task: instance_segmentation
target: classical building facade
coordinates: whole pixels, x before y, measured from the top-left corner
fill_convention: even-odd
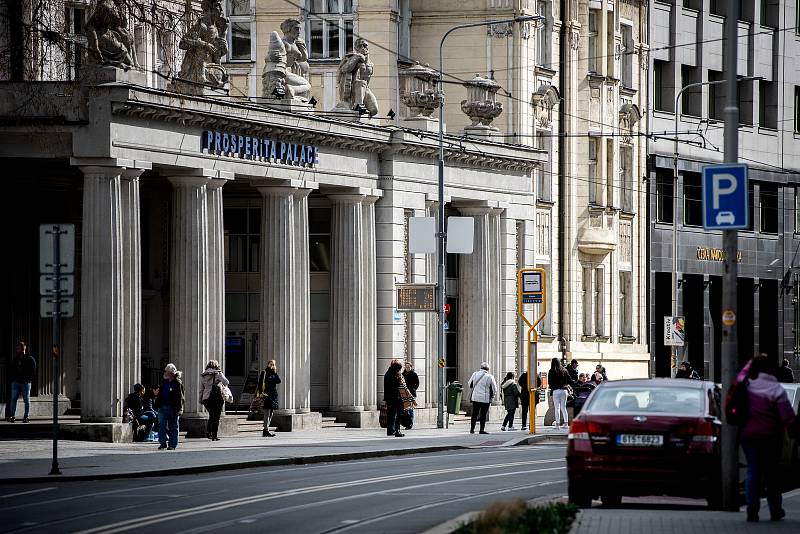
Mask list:
[[[670,347],[663,346],[663,317],[671,315],[673,256],[677,250],[678,314],[686,317],[686,345],[678,350],[678,359],[688,360],[706,377],[720,380],[722,239],[721,232],[705,232],[702,227],[702,195],[700,182],[702,166],[723,161],[723,109],[726,101],[723,68],[723,42],[727,2],[701,0],[682,2],[650,2],[649,13],[651,32],[651,126],[649,188],[651,251],[650,285],[653,297],[650,303],[652,351],[656,376],[670,375]],[[739,232],[738,329],[739,356],[742,363],[755,352],[765,352],[776,358],[788,358],[798,370],[798,272],[798,189],[800,185],[800,150],[798,113],[800,109],[800,76],[794,68],[794,59],[800,52],[794,22],[798,14],[795,1],[740,1],[738,60],[739,87],[739,161],[749,166],[750,229]],[[672,239],[673,225],[677,225],[677,244]],[[673,143],[678,136],[677,155]]]

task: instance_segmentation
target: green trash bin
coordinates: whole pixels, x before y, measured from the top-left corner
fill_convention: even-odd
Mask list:
[[[463,386],[458,382],[452,382],[447,387],[447,410],[449,414],[457,414],[460,409],[463,390]]]

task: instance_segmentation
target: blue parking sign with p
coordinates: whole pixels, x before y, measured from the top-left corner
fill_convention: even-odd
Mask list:
[[[719,164],[702,167],[702,178],[703,225],[706,230],[724,230],[745,229],[749,227],[748,190],[747,166],[743,164]]]

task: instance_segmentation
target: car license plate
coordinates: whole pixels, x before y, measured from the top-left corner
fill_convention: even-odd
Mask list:
[[[621,434],[617,436],[616,444],[620,446],[641,447],[659,447],[663,446],[663,435],[624,434]]]

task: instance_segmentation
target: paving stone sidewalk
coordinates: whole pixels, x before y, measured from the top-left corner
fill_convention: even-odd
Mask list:
[[[784,508],[787,514],[783,521],[771,522],[765,502],[762,506],[759,523],[746,523],[744,510],[736,513],[727,512],[709,511],[699,504],[673,504],[665,503],[651,504],[625,501],[622,507],[614,509],[594,508],[581,511],[569,534],[685,534],[706,533],[745,534],[800,533],[800,489],[784,494]]]
[[[491,446],[509,446],[526,442],[529,435],[525,432],[499,432],[499,425],[490,435],[470,434],[463,427],[451,426],[448,430],[426,427],[411,429],[404,438],[387,437],[384,429],[325,429],[313,432],[280,433],[274,438],[252,437],[230,437],[214,443],[206,439],[184,439],[175,451],[157,451],[158,443],[137,443],[119,444],[77,441],[59,441],[59,466],[63,476],[57,478],[72,480],[161,475],[211,471],[223,469],[324,462]],[[11,482],[53,481],[58,477],[48,476],[52,460],[52,442],[48,440],[0,440],[0,483]],[[557,442],[566,442],[566,433],[548,430],[535,439],[547,439],[552,435]]]

